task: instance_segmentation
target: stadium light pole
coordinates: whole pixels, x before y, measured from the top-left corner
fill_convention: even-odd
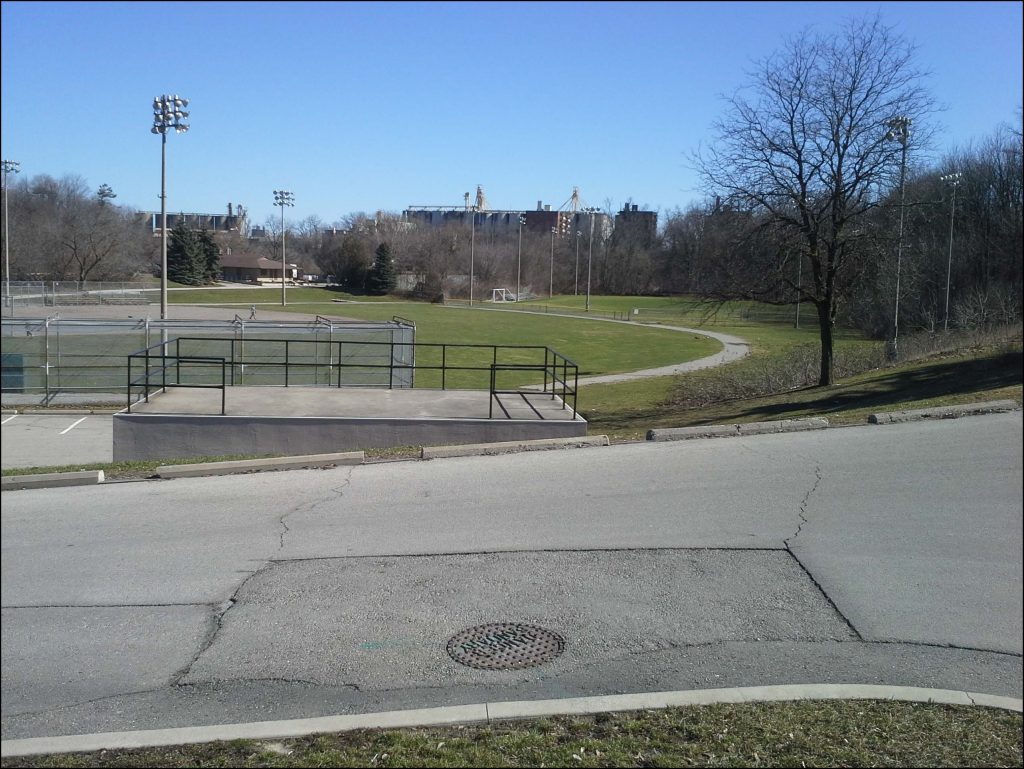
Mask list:
[[[11,309],[12,318],[14,311],[14,307],[10,284],[10,265],[9,256],[10,252],[9,237],[9,226],[8,209],[9,189],[8,174],[20,172],[20,162],[11,160],[2,160],[4,205],[4,244],[5,266],[5,298]]]
[[[470,274],[469,297],[469,305],[471,308],[473,304],[474,292],[475,248],[475,224],[477,208],[474,204],[471,208],[472,221],[471,219],[471,255]]]
[[[576,230],[576,248],[575,271],[574,296],[578,296],[579,250],[580,245],[581,231]]]
[[[282,262],[281,277],[281,305],[286,307],[286,264],[285,239],[286,235],[284,223],[284,208],[287,206],[294,206],[294,193],[282,190],[274,190],[274,205],[281,207],[281,258]]]
[[[522,230],[523,226],[526,222],[526,217],[520,214],[518,218],[519,226],[518,248],[517,267],[516,296],[516,302],[520,301],[521,285],[520,287],[521,273],[522,237]]]
[[[905,206],[905,179],[907,148],[912,120],[905,116],[897,116],[887,121],[888,131],[885,136],[886,140],[898,141],[901,145],[900,184],[900,212],[898,236],[896,285],[894,320],[894,331],[892,353],[894,359],[898,359],[898,347],[900,286]]]
[[[949,248],[948,254],[945,305],[944,332],[948,331],[949,305],[951,270],[953,247],[955,204],[956,189],[960,182],[962,177],[962,173],[957,172],[940,176],[941,181],[947,183],[952,189],[950,221]]]
[[[550,256],[549,279],[549,299],[553,298],[553,269],[554,247],[555,235],[557,231],[557,227],[551,227],[551,249]]]
[[[583,209],[590,214],[590,234],[588,246],[587,286],[585,311],[589,312],[590,308],[591,288],[591,276],[593,245],[593,235],[594,231],[595,213],[599,210],[596,208]]]
[[[189,129],[188,118],[190,113],[184,109],[189,104],[189,100],[175,95],[164,94],[153,99],[153,121],[152,133],[161,135],[161,311],[161,319],[165,320],[168,316],[167,286],[168,282],[167,249],[166,179],[166,141],[167,133],[171,128],[177,133],[186,133]]]

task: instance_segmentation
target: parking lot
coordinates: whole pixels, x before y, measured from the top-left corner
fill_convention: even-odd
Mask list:
[[[72,413],[64,414],[20,414],[4,413],[0,419],[0,465],[4,469],[112,462],[112,415]]]

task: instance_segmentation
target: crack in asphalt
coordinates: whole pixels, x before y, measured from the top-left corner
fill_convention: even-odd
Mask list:
[[[285,522],[286,518],[302,513],[310,512],[316,509],[321,505],[344,496],[344,491],[351,483],[354,466],[348,466],[346,475],[339,485],[335,486],[330,489],[333,495],[325,498],[320,498],[299,504],[293,509],[281,515],[278,522],[282,529],[279,534],[279,550],[283,550],[285,537],[291,530]]]
[[[822,473],[820,465],[816,465],[814,470],[815,474],[815,480],[813,484],[799,504],[797,512],[800,521],[794,533],[783,541],[788,551],[791,540],[795,540],[800,534],[804,526],[810,522],[807,516],[807,510],[810,499],[818,488],[822,480]]]
[[[172,674],[171,681],[172,685],[180,685],[181,681],[190,673],[192,668],[199,659],[213,644],[223,625],[225,615],[237,602],[239,593],[252,578],[278,563],[271,558],[267,558],[260,567],[252,572],[240,582],[232,595],[226,602],[215,605],[208,605],[212,611],[212,615],[209,619],[207,632],[196,654],[182,669]],[[335,496],[303,503],[282,515],[277,522],[283,528],[279,535],[279,550],[284,549],[284,536],[291,530],[285,522],[289,516],[310,511],[329,500],[343,497],[345,488],[350,485],[354,467],[349,466],[342,482],[331,489]]]
[[[212,613],[207,622],[208,627],[204,639],[200,642],[199,649],[190,661],[181,669],[171,675],[170,685],[178,685],[182,679],[190,673],[191,669],[205,651],[211,647],[222,628],[224,617],[231,608],[236,604],[239,593],[252,578],[273,565],[272,561],[268,560],[241,581],[230,598],[221,604],[207,604]]]

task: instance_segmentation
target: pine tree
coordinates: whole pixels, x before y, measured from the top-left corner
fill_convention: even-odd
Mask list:
[[[388,243],[382,242],[375,251],[375,259],[367,278],[366,291],[372,295],[386,295],[395,288],[396,282],[394,263],[391,253],[391,249]]]
[[[204,283],[211,283],[215,282],[220,272],[220,266],[219,262],[220,250],[209,230],[203,229],[198,233],[198,239],[202,252],[202,278]]]
[[[167,252],[168,279],[184,285],[197,285],[203,283],[205,268],[205,259],[203,249],[198,234],[183,224],[179,224],[170,231]]]

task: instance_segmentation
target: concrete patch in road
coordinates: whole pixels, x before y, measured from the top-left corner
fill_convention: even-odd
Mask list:
[[[504,685],[559,676],[597,662],[688,645],[737,640],[854,640],[854,634],[793,558],[783,550],[629,550],[490,553],[469,555],[341,558],[278,562],[247,581],[224,616],[216,640],[198,659],[182,683],[268,678],[306,681],[324,685],[354,685],[364,693],[410,687]],[[458,664],[446,653],[448,639],[468,628],[495,622],[523,623],[549,629],[565,639],[564,654],[538,667],[519,670],[480,671]],[[345,604],[338,606],[337,595],[346,594]]]
[[[803,431],[827,428],[829,424],[827,419],[816,417],[812,418],[718,425],[655,429],[647,432],[647,441],[665,441],[720,437],[729,437]]]
[[[994,401],[921,409],[886,412],[872,414],[867,417],[868,424],[891,424],[930,419],[944,419],[957,418],[965,416],[1014,411],[1021,407],[1013,400]]]

